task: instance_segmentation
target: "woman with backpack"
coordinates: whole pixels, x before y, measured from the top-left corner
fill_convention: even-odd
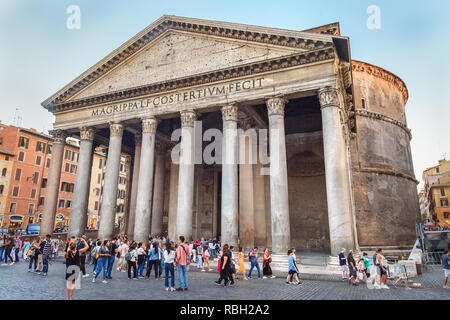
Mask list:
[[[101,246],[101,242],[99,239],[95,244],[94,248],[91,251],[93,266],[93,273],[94,277],[97,269],[98,256],[99,258],[99,253]]]
[[[140,278],[144,278],[143,273],[143,268],[146,258],[146,253],[144,248],[144,244],[141,242],[139,242],[137,248],[137,277]]]
[[[125,255],[125,259],[127,263],[128,267],[128,279],[131,279],[131,272],[133,269],[133,280],[137,280],[137,276],[136,267],[137,269],[136,262],[137,258],[136,243],[135,244],[134,242],[130,245],[129,250]]]
[[[97,268],[93,278],[92,282],[95,282],[98,276],[103,269],[103,283],[109,283],[106,281],[107,275],[107,271],[108,261],[110,256],[109,247],[109,242],[108,240],[104,240],[103,244],[100,248],[97,257]]]
[[[32,243],[30,247],[30,251],[29,256],[30,257],[29,266],[28,272],[31,272],[33,264],[34,264],[34,272],[36,272],[37,268],[39,251],[40,247],[39,246],[39,239],[35,239]]]

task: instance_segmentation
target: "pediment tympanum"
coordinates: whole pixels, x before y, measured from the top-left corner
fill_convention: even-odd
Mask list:
[[[170,31],[121,64],[116,68],[73,97],[73,99],[78,99],[159,82],[182,78],[211,71],[269,59],[288,55],[300,51],[296,49],[254,44],[241,41],[235,41],[213,37],[207,37],[190,33]]]

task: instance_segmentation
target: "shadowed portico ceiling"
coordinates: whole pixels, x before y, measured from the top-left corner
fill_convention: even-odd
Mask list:
[[[43,107],[52,112],[56,112],[122,99],[138,97],[154,93],[240,77],[253,74],[321,61],[335,59],[335,47],[333,42],[334,38],[345,39],[347,38],[334,35],[269,28],[231,23],[164,15],[121,46],[42,103]],[[239,41],[255,47],[266,47],[274,50],[278,50],[278,54],[270,58],[234,64],[227,67],[174,77],[165,81],[151,82],[129,87],[114,91],[82,96],[81,92],[101,81],[106,75],[110,74],[125,62],[130,61],[148,47],[166,35],[171,33],[190,34],[220,41]]]

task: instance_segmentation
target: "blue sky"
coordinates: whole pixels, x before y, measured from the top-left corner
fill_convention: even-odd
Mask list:
[[[450,0],[413,1],[351,0],[243,1],[220,1],[86,0],[82,1],[48,0],[0,0],[0,119],[3,123],[12,124],[16,107],[22,119],[22,126],[35,128],[42,131],[51,129],[54,117],[40,106],[41,102],[162,15],[167,14],[297,30],[305,29],[333,22],[340,21],[342,34],[351,37],[352,58],[369,62],[388,69],[402,78],[408,86],[410,97],[406,107],[408,124],[413,133],[412,148],[416,176],[420,181],[423,169],[435,165],[445,152],[450,159],[450,64],[448,56],[450,49]],[[66,28],[67,7],[73,4],[81,8],[81,30],[70,30]],[[381,11],[381,30],[371,30],[366,27],[367,9],[371,5],[378,5]]]

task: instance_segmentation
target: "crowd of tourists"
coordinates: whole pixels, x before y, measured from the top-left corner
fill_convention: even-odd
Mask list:
[[[360,258],[355,259],[353,250],[349,250],[348,256],[346,253],[346,249],[343,248],[338,256],[342,274],[342,281],[348,281],[349,285],[358,286],[360,282],[373,285],[374,289],[391,289],[387,285],[387,280],[391,275],[391,271],[389,267],[388,260],[384,255],[384,251],[380,248],[374,253],[372,257],[369,257],[368,253],[364,252]],[[403,281],[405,290],[411,290],[408,284],[408,274],[406,264],[402,255],[397,257],[396,269],[396,278],[394,284],[396,287]],[[448,249],[441,257],[442,266],[444,271],[444,279],[443,288],[447,288],[447,284],[450,271],[450,259],[449,261],[450,252]]]
[[[146,243],[129,240],[126,235],[103,241],[88,239],[84,235],[80,238],[72,237],[64,241],[59,238],[54,240],[48,235],[30,240],[9,234],[0,236],[0,258],[3,262],[2,266],[11,265],[21,260],[28,260],[28,272],[34,272],[47,277],[49,270],[49,264],[59,256],[64,255],[66,267],[67,298],[72,299],[76,281],[89,276],[86,266],[92,266],[92,283],[100,277],[105,285],[112,277],[113,267],[119,272],[127,272],[129,280],[152,279],[161,279],[164,271],[164,286],[166,291],[188,291],[188,270],[191,263],[203,272],[212,272],[210,260],[217,257],[218,280],[214,282],[222,287],[233,286],[241,274],[243,280],[251,279],[255,269],[258,279],[275,278],[271,269],[272,258],[268,248],[261,251],[256,246],[246,254],[241,247],[236,248],[227,244],[221,245],[220,240],[215,239],[207,240],[203,239],[186,243],[184,237],[180,236],[177,243],[163,236],[150,237]],[[375,289],[389,289],[387,282],[390,270],[382,249],[378,249],[371,259],[365,251],[360,258],[355,258],[352,249],[346,255],[346,249],[342,249],[338,256],[342,274],[342,281],[348,281],[349,285],[357,286],[362,282],[372,284]],[[288,268],[285,284],[300,284],[295,247],[288,250]],[[407,269],[402,256],[398,256],[397,278],[394,284],[396,287],[401,281],[409,291]],[[447,288],[448,276],[450,272],[449,250],[442,257],[444,272],[444,288]],[[246,270],[245,263],[246,257],[250,263],[250,270]],[[178,287],[175,289],[175,270],[178,278]],[[260,256],[262,256],[262,275],[260,267]]]

